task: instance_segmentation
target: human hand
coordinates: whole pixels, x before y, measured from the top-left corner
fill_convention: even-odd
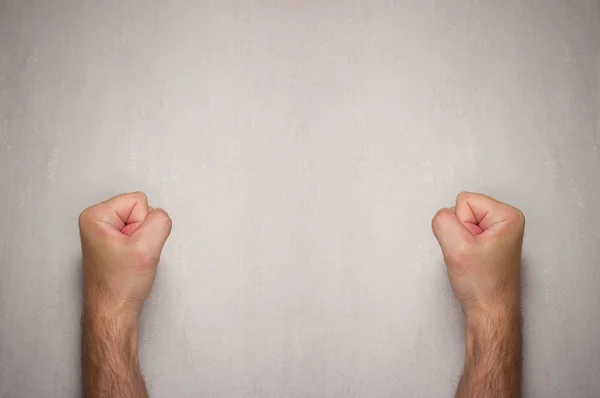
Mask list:
[[[154,209],[148,206],[146,194],[137,192],[118,196],[84,210],[79,217],[79,223],[83,256],[84,307],[95,312],[100,311],[108,315],[123,314],[137,319],[143,304],[149,295],[152,287],[162,249],[170,233],[172,224],[169,215],[162,209]]]
[[[459,301],[467,320],[481,313],[492,313],[509,308],[518,308],[520,304],[520,265],[525,222],[524,215],[518,209],[483,195],[465,192],[458,195],[455,207],[439,210],[432,222],[433,231],[442,250],[453,292]]]

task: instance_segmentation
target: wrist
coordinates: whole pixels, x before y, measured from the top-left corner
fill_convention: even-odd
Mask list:
[[[138,327],[138,316],[130,312],[116,310],[109,308],[105,308],[94,306],[89,306],[84,304],[84,307],[82,317],[83,322],[89,323],[94,326],[109,326],[123,332],[128,332]]]
[[[511,288],[493,289],[496,292],[492,293],[492,289],[483,297],[474,298],[467,301],[461,302],[461,304],[467,325],[471,325],[476,327],[480,324],[492,322],[505,322],[516,315],[520,315],[520,290],[517,283],[517,288]]]
[[[141,312],[141,307],[127,299],[121,298],[119,294],[111,293],[107,291],[109,289],[93,286],[84,286],[83,302],[84,306],[84,313],[97,317],[113,319],[122,324],[136,324]]]
[[[467,352],[467,359],[477,357],[477,353],[483,351],[488,350],[490,345],[509,343],[513,345],[512,340],[520,341],[521,335],[521,312],[519,303],[498,305],[484,310],[472,311],[466,314],[465,319],[466,346]]]
[[[521,314],[520,303],[519,299],[507,300],[491,305],[481,305],[464,311],[465,317],[465,321],[467,328],[472,328],[479,329],[491,324],[506,323],[514,322],[516,318],[520,318]]]
[[[91,340],[102,340],[103,344],[107,344],[120,347],[132,355],[137,355],[138,335],[138,316],[130,312],[116,310],[112,308],[94,305],[85,302],[82,317],[82,326],[85,336]]]
[[[83,313],[83,321],[99,327],[104,326],[109,326],[123,332],[129,332],[134,329],[137,330],[138,322],[138,315],[136,312],[114,306],[84,300]]]

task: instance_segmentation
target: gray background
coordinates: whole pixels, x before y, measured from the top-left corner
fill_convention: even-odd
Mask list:
[[[439,207],[451,205],[460,190],[482,191],[520,207],[529,218],[524,255],[524,397],[600,397],[600,212],[600,3],[596,1],[178,1],[138,1],[0,0],[0,397],[79,397],[80,253],[76,220],[82,208],[124,191],[146,190],[153,205],[166,207],[174,221],[174,231],[165,249],[155,288],[142,316],[141,365],[153,397],[451,397],[463,365],[462,317],[449,288],[437,243],[430,232],[430,220]]]

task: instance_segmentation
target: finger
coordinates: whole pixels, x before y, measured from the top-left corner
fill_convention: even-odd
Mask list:
[[[131,236],[142,224],[142,222],[134,222],[124,226],[120,231],[123,235]]]
[[[143,220],[139,221],[135,220],[137,221],[130,221],[130,223],[127,223],[120,232],[125,235],[130,236],[142,225]],[[147,212],[148,214],[155,210],[154,209],[154,208],[150,206],[148,206],[148,210]]]
[[[120,231],[128,224],[143,222],[148,213],[148,207],[147,196],[142,192],[135,192],[119,195],[93,207],[94,214],[98,220],[111,226]]]
[[[449,209],[440,209],[432,221],[432,226],[433,232],[440,245],[445,257],[448,257],[455,250],[463,246],[474,239],[472,235],[454,213]]]
[[[471,232],[477,235],[487,230],[494,225],[507,220],[510,215],[510,206],[495,200],[489,196],[467,192],[463,192],[458,195],[456,205],[456,214],[460,220]]]
[[[139,243],[149,250],[153,251],[157,250],[159,255],[170,234],[172,227],[172,222],[167,212],[163,209],[158,208],[149,213],[145,219],[137,229],[131,236]]]
[[[147,214],[147,200],[146,195],[140,192],[120,195],[101,203],[95,205],[83,211],[80,217],[80,225],[84,225],[87,223],[97,223],[104,229],[111,231],[122,231],[125,226],[129,223],[141,222]]]
[[[123,229],[122,228],[121,233],[125,235],[130,236],[142,225],[143,219],[139,221],[136,219],[135,221],[131,220],[130,219],[130,223],[127,223]],[[154,208],[148,205],[147,210],[148,208],[147,213],[146,215],[154,211]]]

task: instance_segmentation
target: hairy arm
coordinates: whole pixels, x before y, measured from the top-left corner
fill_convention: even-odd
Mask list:
[[[483,397],[514,398],[519,396],[522,356],[520,297],[520,274],[522,249],[525,227],[525,215],[516,208],[484,195],[462,191],[457,197],[456,206],[439,210],[432,222],[433,231],[441,247],[453,292],[460,303],[465,317],[466,329],[466,354],[464,372],[456,393],[456,398],[478,398]]]
[[[518,308],[498,311],[497,313],[481,315],[468,320],[466,326],[466,354],[464,371],[456,393],[457,398],[481,398],[486,397],[509,398],[517,398],[520,394],[520,378],[522,363],[521,317],[520,310]]]
[[[85,310],[82,319],[82,356],[83,388],[84,398],[106,398],[110,397],[127,398],[147,398],[148,394],[140,370],[138,360],[138,341],[137,320],[121,315],[111,316],[92,309]]]
[[[162,250],[171,230],[171,219],[163,209],[153,209],[148,204],[146,195],[142,191],[118,196],[84,210],[79,218],[83,263],[82,363],[82,385],[84,398],[147,398],[148,394],[140,370],[138,358],[138,321],[143,305],[151,291]]]

